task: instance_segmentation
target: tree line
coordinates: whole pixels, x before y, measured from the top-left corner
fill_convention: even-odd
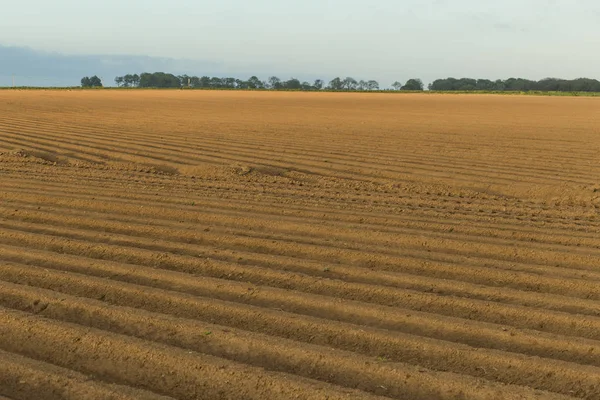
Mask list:
[[[511,78],[504,80],[497,80],[462,78],[463,79],[448,78],[446,79],[438,79],[428,85],[428,90],[439,91],[516,91],[525,92],[529,91],[556,92],[600,92],[600,81],[594,79],[582,78],[569,80],[554,78],[546,78],[538,81],[519,78]]]
[[[255,76],[253,76],[246,80],[230,77],[223,78],[219,77],[181,75],[177,76],[167,73],[158,72],[154,73],[130,74],[114,78],[118,87],[165,88],[180,88],[184,87],[197,88],[228,89],[257,89],[314,91],[323,89],[345,91],[372,91],[381,90],[379,83],[374,80],[357,80],[351,77],[344,78],[336,77],[327,84],[323,79],[317,79],[312,82],[304,81],[294,78],[283,80],[275,76],[270,77],[264,81]],[[413,90],[417,91],[424,90],[424,85],[420,79],[411,79],[404,84],[395,81],[391,86],[396,90]]]
[[[141,88],[188,88],[223,89],[251,89],[315,91],[322,90],[345,91],[377,91],[382,89],[376,80],[357,80],[351,77],[342,78],[336,77],[327,83],[321,79],[316,79],[312,83],[294,78],[283,80],[275,76],[270,76],[266,81],[253,76],[246,80],[230,77],[220,77],[177,75],[161,72],[153,73],[131,74],[115,77],[115,82],[118,87]],[[554,78],[546,78],[538,81],[519,78],[500,79],[496,80],[465,78],[447,78],[434,80],[427,88],[432,91],[479,91],[494,92],[511,91],[526,92],[531,91],[552,92],[600,92],[600,81],[595,79],[581,78],[570,80]],[[390,85],[391,89],[401,91],[421,91],[425,89],[422,80],[414,78],[403,83],[396,81]],[[96,76],[82,78],[81,83],[82,87],[102,87],[101,79]]]

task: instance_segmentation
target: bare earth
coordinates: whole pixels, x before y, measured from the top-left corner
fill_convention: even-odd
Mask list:
[[[176,91],[0,91],[0,399],[438,399],[600,399],[600,98],[578,98],[466,95],[414,95]]]

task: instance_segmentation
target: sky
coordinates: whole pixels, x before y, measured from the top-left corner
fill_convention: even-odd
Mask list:
[[[189,60],[219,65],[224,73],[276,75],[284,79],[294,76],[300,78],[350,76],[360,79],[377,79],[383,84],[419,77],[426,82],[450,76],[498,79],[515,76],[533,79],[549,77],[572,78],[583,77],[600,78],[600,1],[594,0],[324,0],[94,0],[0,0],[3,17],[0,27],[0,45],[26,47],[41,51],[75,55],[98,55],[147,56]],[[204,71],[185,71],[193,75],[202,75]]]

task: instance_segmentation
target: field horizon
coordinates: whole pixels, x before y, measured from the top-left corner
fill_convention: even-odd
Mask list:
[[[370,90],[345,90],[323,89],[312,91],[292,89],[251,89],[247,88],[243,89],[235,88],[187,88],[189,87],[175,88],[133,87],[116,87],[112,86],[100,87],[83,87],[79,86],[61,87],[29,86],[0,86],[0,90],[13,91],[74,91],[100,91],[104,90],[113,91],[183,91],[212,91],[255,92],[271,92],[312,93],[316,94],[321,93],[373,94],[396,94],[401,95],[414,94],[437,95],[492,95],[515,96],[570,97],[600,97],[600,92],[572,91],[540,91],[536,90],[522,91],[497,91],[475,90],[464,91],[460,90],[448,90],[444,91],[436,90],[394,90],[390,89]]]

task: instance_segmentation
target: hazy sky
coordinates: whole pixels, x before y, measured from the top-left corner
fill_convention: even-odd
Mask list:
[[[0,26],[0,44],[31,47],[35,49],[74,54],[126,54],[209,60],[250,71],[254,68],[287,78],[292,74],[321,75],[325,77],[336,75],[387,80],[420,77],[426,81],[440,76],[502,78],[517,76],[529,78],[557,77],[572,78],[584,76],[600,79],[600,0],[376,0],[372,1],[358,0],[103,0],[0,0],[3,17]]]

